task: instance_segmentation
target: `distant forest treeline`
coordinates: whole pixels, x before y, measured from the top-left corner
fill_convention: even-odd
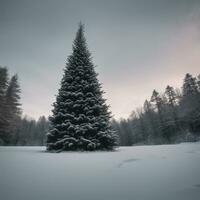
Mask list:
[[[154,90],[150,99],[145,101],[143,107],[139,108],[135,111],[132,112],[131,116],[127,119],[122,119],[118,121],[113,119],[110,123],[119,136],[119,145],[126,146],[137,144],[164,144],[191,141],[196,141],[200,139],[200,74],[197,78],[189,74],[186,75],[181,89],[175,89],[171,86],[167,86],[165,92],[160,94],[155,90]],[[22,117],[22,113],[20,101],[20,93],[21,93],[17,75],[15,75],[9,78],[7,67],[0,67],[0,145],[45,145],[46,141],[46,134],[48,130],[49,124],[48,120],[43,116],[36,120],[26,117]]]
[[[45,145],[45,136],[48,129],[48,120],[44,116],[40,117],[37,121],[33,119],[26,117],[22,117],[22,113],[20,101],[20,96],[21,90],[18,81],[18,77],[19,76],[15,75],[9,78],[8,71],[6,67],[0,67],[0,145]]]
[[[159,94],[156,90],[154,90],[150,99],[145,101],[143,107],[139,108],[135,111],[132,112],[131,116],[127,119],[122,119],[119,121],[113,120],[112,125],[117,132],[120,138],[120,145],[124,146],[136,144],[165,144],[183,142],[191,142],[196,141],[200,139],[200,74],[198,77],[194,77],[190,74],[186,74],[184,79],[182,89],[175,89],[168,85],[164,93]]]

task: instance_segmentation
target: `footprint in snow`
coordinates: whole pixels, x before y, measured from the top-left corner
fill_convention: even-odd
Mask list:
[[[141,160],[137,158],[133,158],[135,159],[130,159],[124,160],[116,166],[119,168],[120,168],[125,164],[127,164],[133,162]]]

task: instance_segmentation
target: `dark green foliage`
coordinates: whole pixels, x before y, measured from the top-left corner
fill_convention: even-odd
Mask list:
[[[179,98],[174,89],[174,88],[168,85],[166,88],[165,93],[165,95],[167,99],[167,116],[166,114],[167,120],[167,124],[170,130],[169,131],[171,132],[173,128],[175,132],[176,131],[180,129],[180,123],[178,117],[178,110]]]
[[[184,81],[183,88],[183,94],[182,98],[180,102],[180,106],[182,123],[183,124],[190,130],[198,134],[198,133],[200,129],[200,91],[198,88],[198,83],[196,78],[189,74],[186,74]]]
[[[8,82],[8,75],[7,68],[3,67],[5,68],[0,67],[0,139],[2,144],[7,145],[11,145],[15,139],[15,134],[17,127],[18,121],[20,118],[21,113],[19,99],[20,101],[20,95],[19,97],[20,91],[20,87],[19,87],[17,75],[14,75]]]
[[[5,115],[8,120],[7,129],[8,131],[9,129],[9,139],[8,143],[12,144],[15,139],[16,141],[16,137],[15,133],[21,116],[21,110],[20,108],[21,104],[19,103],[20,97],[20,88],[18,83],[18,79],[17,75],[14,75],[9,82],[5,97],[6,101],[6,113]]]
[[[131,115],[128,120],[113,121],[112,124],[120,138],[121,145],[146,144],[157,144],[172,143],[188,141],[190,142],[200,140],[200,89],[199,85],[200,77],[196,78],[189,74],[186,74],[183,84],[182,91],[176,90],[171,86],[167,86],[164,94],[160,95],[156,90],[154,90],[150,101],[146,100],[142,109],[137,109],[137,112],[132,112],[135,113]],[[131,138],[127,140],[123,138]]]
[[[16,136],[15,142],[14,145],[25,146],[42,146],[46,145],[46,134],[48,130],[49,124],[48,120],[43,116],[36,121],[36,120],[25,117],[19,120],[18,124],[18,128],[15,134]]]
[[[58,95],[54,104],[53,114],[50,118],[50,129],[47,138],[47,150],[91,150],[112,149],[116,144],[116,139],[109,122],[110,118],[110,113],[103,97],[102,98],[103,92],[97,78],[97,74],[94,70],[94,66],[91,60],[91,56],[86,44],[86,40],[84,34],[83,26],[81,23],[80,25],[73,44],[73,51],[71,56],[69,56],[61,83],[61,87],[59,90]]]
[[[200,91],[200,73],[197,78],[198,91]]]
[[[6,139],[7,141],[8,139],[8,134],[6,130],[6,128],[8,123],[8,119],[6,119],[6,100],[5,95],[6,97],[6,92],[8,85],[8,73],[7,68],[3,67],[0,66],[0,144],[4,144]]]
[[[20,95],[21,90],[20,89],[18,82],[18,76],[16,75],[14,75],[11,79],[8,86],[6,93],[6,97],[5,95],[7,105],[10,111],[8,111],[14,115],[20,115],[21,113],[21,109],[18,107],[22,104],[19,103]]]
[[[183,96],[185,97],[192,96],[198,94],[199,90],[198,92],[198,88],[197,79],[191,75],[192,74],[187,73],[184,79],[183,90]]]
[[[164,122],[164,114],[163,116],[164,108],[164,100],[156,90],[155,91],[154,89],[151,97],[151,101],[154,106],[154,111],[156,111],[158,115],[157,120],[157,126],[159,134],[160,135],[157,135],[158,138],[162,138],[167,137],[165,138],[169,137],[167,135],[167,130],[165,129]]]
[[[49,123],[44,116],[40,117],[38,121],[31,119],[26,118],[21,118],[20,97],[21,92],[18,81],[18,76],[16,75],[12,76],[10,80],[9,80],[7,67],[0,67],[0,145],[44,145],[46,141],[46,134],[48,127]]]

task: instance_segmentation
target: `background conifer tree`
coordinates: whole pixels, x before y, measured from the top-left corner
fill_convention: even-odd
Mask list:
[[[19,100],[20,100],[20,88],[18,83],[18,79],[17,75],[11,76],[13,77],[9,80],[7,68],[3,67],[0,67],[0,144],[7,145],[12,145],[16,143],[14,141],[16,137],[16,130],[19,123],[21,112]]]
[[[6,114],[6,100],[5,98],[6,92],[8,85],[8,71],[6,67],[1,67],[0,65],[0,144],[4,144],[7,136],[6,130],[7,128],[6,126],[8,122],[5,116]]]
[[[103,92],[97,78],[97,74],[94,70],[94,66],[91,60],[91,55],[87,47],[86,40],[84,36],[84,28],[82,24],[80,24],[73,45],[73,51],[71,56],[69,56],[61,83],[61,88],[60,88],[54,105],[53,114],[50,118],[50,129],[47,138],[47,150],[93,150],[112,149],[116,144],[116,137],[111,129],[110,122],[111,114],[108,110],[108,106],[106,105],[105,100],[102,96]]]
[[[160,130],[159,131],[160,135],[161,133],[160,137],[163,138],[161,137],[165,138],[165,136],[168,140],[167,136],[168,137],[165,131],[164,118],[163,114],[164,110],[164,100],[162,99],[160,94],[155,90],[154,89],[151,97],[151,102],[154,103],[155,109],[157,111],[158,115],[158,125]]]
[[[168,85],[166,88],[165,93],[165,95],[167,99],[168,109],[167,107],[168,116],[170,120],[169,121],[169,125],[173,125],[173,124],[177,127],[175,128],[179,128],[178,118],[177,107],[178,98],[176,93],[173,87],[172,87]]]
[[[8,139],[6,142],[9,144],[14,144],[12,143],[16,140],[16,136],[15,134],[20,120],[21,114],[21,109],[20,107],[21,105],[19,101],[20,101],[20,94],[21,92],[20,87],[18,82],[18,78],[17,74],[13,76],[12,76],[9,82],[5,97],[6,101],[6,112],[5,116],[7,120],[7,127],[8,135]]]
[[[187,73],[184,79],[184,81],[182,89],[183,96],[180,102],[180,105],[181,115],[183,123],[188,125],[189,129],[193,132],[199,132],[200,124],[200,93],[198,90],[198,83],[196,77],[193,77],[191,74]]]

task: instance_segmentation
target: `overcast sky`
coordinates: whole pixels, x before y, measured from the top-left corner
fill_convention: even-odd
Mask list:
[[[103,83],[103,87],[107,101],[115,118],[128,117],[132,110],[142,105],[145,99],[149,99],[154,88],[163,92],[167,84],[177,87],[181,86],[184,75],[188,72],[196,76],[200,71],[200,0],[195,0],[77,0],[0,0],[0,65],[9,67],[10,74],[18,73],[22,90],[22,101],[24,114],[37,118],[41,115],[51,115],[52,104],[55,99],[67,57],[71,52],[73,40],[80,20],[85,24],[85,32],[89,48],[91,52],[96,69],[99,74],[99,80]]]

